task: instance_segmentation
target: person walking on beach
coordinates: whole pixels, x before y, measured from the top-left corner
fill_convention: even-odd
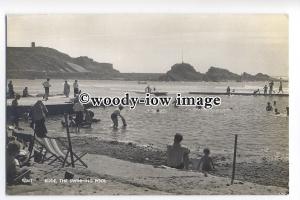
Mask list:
[[[34,105],[31,110],[30,114],[32,118],[32,128],[34,128],[35,134],[39,137],[44,138],[42,137],[46,137],[47,131],[47,129],[45,123],[46,113],[47,115],[48,111],[46,107],[41,100],[38,100]]]
[[[111,115],[111,119],[113,122],[113,128],[118,128],[118,117],[120,117],[123,123],[123,127],[126,127],[127,125],[125,118],[121,115],[121,111],[122,111],[124,107],[121,104],[120,106],[119,104],[118,109],[115,110]]]
[[[213,169],[215,169],[214,166],[212,159],[209,155],[210,154],[210,150],[207,148],[206,147],[203,151],[204,155],[200,160],[198,164],[196,169],[199,170],[201,165],[201,170],[204,174],[206,178],[207,177],[207,173]]]
[[[15,97],[15,98],[12,102],[11,110],[12,118],[12,125],[16,127],[15,128],[19,129],[19,116],[18,105],[18,101],[21,97],[18,93]]]
[[[273,88],[274,82],[272,80],[269,84],[269,94],[272,94],[273,90]]]
[[[83,117],[84,107],[79,101],[78,99],[75,99],[74,103],[73,110],[74,111],[76,116],[75,120],[76,128],[76,132],[78,132],[79,134],[80,130],[80,127],[83,121]]]
[[[49,90],[51,86],[49,82],[50,80],[50,78],[47,78],[47,79],[43,84],[45,92],[43,99],[44,98],[47,102],[49,95]]]
[[[73,82],[74,93],[74,97],[76,97],[79,93],[79,85],[77,80],[75,80],[74,84]]]
[[[12,81],[10,80],[8,84],[8,98],[14,98],[15,94]]]
[[[267,102],[266,111],[272,111],[273,109],[273,108],[270,103],[271,102]]]
[[[180,145],[182,144],[180,144],[183,139],[183,137],[181,134],[177,133],[176,133],[174,137],[174,141],[173,145],[168,145],[167,148],[167,165],[170,167],[178,169],[188,169],[189,167],[189,156],[190,150],[187,148]]]
[[[64,92],[63,92],[66,97],[68,98],[69,96],[70,90],[70,86],[67,81],[67,79],[64,84]]]
[[[279,85],[279,89],[278,93],[280,93],[280,91],[283,95],[282,81],[281,77],[280,80]]]
[[[263,89],[264,89],[264,95],[268,94],[267,93],[268,88],[266,84]]]

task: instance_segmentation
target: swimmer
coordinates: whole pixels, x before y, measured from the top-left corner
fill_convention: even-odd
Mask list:
[[[275,113],[275,115],[279,115],[280,113],[276,107],[274,111]]]
[[[266,111],[272,111],[273,109],[273,108],[270,103],[271,102],[268,102],[266,107]]]

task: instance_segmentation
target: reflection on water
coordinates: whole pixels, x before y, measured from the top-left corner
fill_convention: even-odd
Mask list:
[[[182,133],[184,137],[183,144],[189,147],[193,153],[202,153],[203,147],[210,147],[212,154],[220,154],[226,157],[231,158],[233,150],[233,142],[234,138],[233,134],[238,134],[238,157],[243,158],[260,160],[263,156],[272,159],[288,159],[288,118],[284,107],[288,106],[288,97],[240,96],[221,96],[222,101],[221,105],[210,110],[198,109],[190,107],[159,107],[159,112],[156,111],[157,107],[147,107],[139,105],[133,110],[126,108],[122,111],[123,115],[126,119],[128,125],[126,129],[121,128],[113,130],[110,115],[115,108],[94,108],[95,117],[101,119],[101,122],[93,124],[92,129],[81,129],[80,135],[89,137],[94,136],[109,140],[128,141],[143,145],[153,145],[164,150],[167,144],[172,143],[173,137],[175,133]],[[190,91],[225,91],[228,84],[238,92],[250,92],[262,86],[266,83],[168,83],[154,82],[149,84],[155,86],[158,90],[169,92],[171,96],[179,92],[186,93]],[[145,85],[140,85],[135,82],[95,81],[80,81],[81,89],[88,92],[93,95],[98,96],[104,95],[113,96],[123,96],[122,91],[143,91]],[[60,122],[61,116],[56,116],[48,119],[47,123],[49,132],[63,132]],[[265,111],[265,106],[268,101],[272,102],[277,100],[277,108],[282,114],[278,116]],[[41,80],[35,80],[31,90],[37,93],[42,92],[41,84]],[[54,93],[61,93],[63,81],[60,82],[56,80],[53,85],[57,84],[51,91]],[[21,88],[24,84],[21,85],[20,80],[15,80],[15,88]],[[286,92],[288,88],[284,88]]]

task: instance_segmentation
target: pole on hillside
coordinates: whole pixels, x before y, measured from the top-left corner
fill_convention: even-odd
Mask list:
[[[72,147],[72,145],[70,135],[69,129],[68,118],[68,114],[65,113],[64,116],[65,120],[65,124],[66,128],[68,141],[69,147],[68,151],[70,154],[71,159],[71,163],[72,167],[75,167],[74,162]]]
[[[236,156],[237,144],[237,140],[238,136],[239,135],[235,134],[235,138],[234,149],[233,164],[232,172],[231,185],[233,184],[235,176],[235,172],[236,162]]]

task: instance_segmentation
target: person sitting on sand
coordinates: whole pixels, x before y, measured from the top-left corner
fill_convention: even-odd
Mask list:
[[[123,123],[123,126],[126,127],[127,125],[127,124],[124,117],[119,113],[123,110],[124,107],[121,105],[119,105],[118,109],[117,109],[111,114],[111,118],[113,122],[113,128],[118,128],[118,116],[120,117]]]
[[[21,97],[29,97],[28,87],[25,87],[23,90],[23,96]]]
[[[180,144],[183,139],[183,137],[181,134],[177,133],[176,133],[174,137],[174,141],[173,145],[168,145],[167,148],[167,165],[170,167],[178,169],[188,169],[189,167],[189,156],[190,150],[187,148],[180,145],[182,144]]]
[[[16,141],[12,141],[7,144],[6,150],[7,154],[6,161],[6,177],[7,183],[11,184],[14,183],[14,179],[27,171],[29,171],[24,178],[30,179],[30,171],[25,167],[20,167],[20,163],[19,162],[16,158],[20,151],[20,144]]]
[[[273,108],[270,103],[271,102],[268,102],[266,107],[266,111],[272,111],[273,109]]]
[[[279,115],[280,113],[277,108],[274,109],[275,115]]]
[[[200,160],[198,164],[196,169],[199,170],[201,165],[201,170],[204,174],[206,178],[207,177],[207,173],[213,169],[215,169],[214,166],[212,159],[209,155],[210,154],[210,150],[207,148],[206,147],[203,151],[204,155]]]

